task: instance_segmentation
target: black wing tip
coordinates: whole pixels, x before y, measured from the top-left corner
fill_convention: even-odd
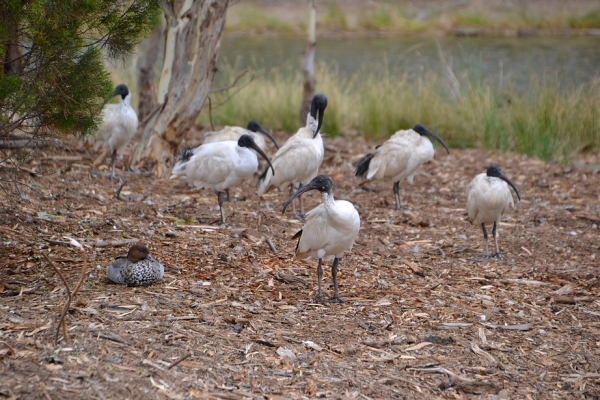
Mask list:
[[[296,233],[290,240],[293,240],[298,239],[298,241],[295,248],[295,252],[297,253],[299,245],[300,239],[301,235],[302,237],[303,229],[302,229]]]
[[[258,178],[257,187],[265,180],[267,173],[270,167],[267,167]]]
[[[374,155],[374,153],[368,153],[358,161],[357,165],[355,169],[355,174],[353,174],[357,177],[364,177],[367,173],[369,169],[370,163]]]

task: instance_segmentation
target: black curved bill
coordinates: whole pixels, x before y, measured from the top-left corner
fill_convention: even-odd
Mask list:
[[[269,138],[274,144],[277,150],[279,147],[276,141],[268,131],[261,126],[259,124],[258,131]]]
[[[272,170],[274,176],[275,174],[274,168],[270,160],[266,154],[260,148],[254,141],[253,138],[250,144],[249,142],[247,146],[253,149],[265,159],[268,163]]]
[[[424,126],[420,124],[418,124],[412,129],[414,130],[418,133],[422,135],[424,135],[437,141],[444,147],[448,154],[450,153],[448,148],[441,138],[434,133],[429,130]]]
[[[507,183],[512,187],[516,194],[520,202],[521,198],[520,195],[516,187],[511,180],[507,177],[501,172],[499,178],[506,182]]]
[[[317,185],[312,182],[301,188],[288,199],[284,205],[282,210],[282,214],[284,213],[287,208],[292,202],[295,199],[302,194],[308,191],[317,189]]]
[[[317,118],[318,113],[318,125],[316,130],[313,136],[313,139],[318,134],[322,125],[324,115],[324,111],[327,106],[328,100],[327,102],[327,97],[323,94],[316,94],[313,98],[311,105],[311,114],[313,118]]]

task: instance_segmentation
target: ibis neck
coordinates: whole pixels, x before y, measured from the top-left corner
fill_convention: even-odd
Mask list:
[[[131,98],[131,94],[129,94],[123,99],[121,96],[120,101],[121,105],[125,107],[129,107],[130,105]]]
[[[329,223],[336,229],[340,229],[342,230],[347,228],[349,222],[346,214],[343,209],[340,208],[333,197],[333,193],[324,192],[321,196],[324,205],[329,219]]]
[[[307,118],[306,127],[310,129],[312,137],[314,137],[316,133],[318,126],[318,121],[309,113],[307,116]]]

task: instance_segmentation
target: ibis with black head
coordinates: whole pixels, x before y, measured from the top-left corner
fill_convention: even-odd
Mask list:
[[[126,256],[118,256],[115,260],[107,269],[107,277],[113,282],[130,286],[146,286],[161,280],[164,275],[164,266],[150,255],[147,246],[137,243],[132,246]]]
[[[273,137],[259,122],[253,120],[248,123],[247,128],[244,128],[236,126],[226,126],[219,131],[211,132],[206,132],[204,135],[204,144],[226,141],[237,141],[242,135],[247,134],[251,136],[264,153],[267,151],[267,143],[264,138],[265,137],[269,139],[274,144],[276,149],[280,149],[276,141]]]
[[[317,175],[324,156],[324,148],[320,131],[323,121],[324,111],[327,106],[327,97],[322,94],[317,94],[312,99],[310,112],[307,116],[306,126],[299,129],[276,153],[273,159],[273,165],[277,171],[276,176],[268,169],[258,178],[257,193],[261,197],[274,187],[282,190],[289,187],[290,197],[295,189],[309,182]],[[299,196],[300,208],[300,215],[304,215],[303,200]],[[293,211],[296,216],[295,206],[293,203]]]
[[[187,150],[178,157],[170,178],[174,179],[182,177],[199,189],[212,189],[216,192],[221,215],[220,223],[224,225],[225,219],[223,208],[223,191],[238,185],[243,181],[252,177],[258,167],[258,161],[256,153],[260,154],[268,163],[271,169],[274,167],[267,156],[249,135],[242,135],[238,141],[228,141],[204,144],[194,149]]]
[[[103,106],[102,113],[102,122],[96,134],[95,149],[102,147],[104,151],[102,155],[97,158],[94,163],[95,166],[99,165],[104,159],[109,152],[111,155],[111,180],[116,179],[115,170],[115,166],[117,153],[124,150],[136,133],[138,125],[138,118],[136,113],[130,104],[131,100],[131,94],[128,88],[125,84],[120,84],[115,89],[113,96],[120,96],[120,100],[119,104],[108,104]]]
[[[374,152],[365,155],[358,163],[354,172],[356,182],[361,185],[374,180],[392,181],[397,211],[402,209],[399,186],[400,181],[405,179],[412,184],[416,172],[419,166],[432,160],[435,152],[430,139],[438,141],[449,154],[449,149],[441,138],[421,124],[417,124],[413,129],[398,131],[384,143],[378,146]]]
[[[495,258],[502,259],[504,258],[500,252],[497,239],[497,227],[504,212],[510,207],[514,207],[514,203],[512,195],[509,188],[509,184],[515,192],[519,200],[521,200],[519,192],[513,183],[501,170],[499,166],[490,165],[485,173],[478,174],[469,184],[466,189],[468,218],[472,225],[481,226],[483,233],[486,252],[486,258]],[[492,232],[495,246],[496,254],[490,255],[488,243],[488,234],[486,230],[485,224],[493,224]]]
[[[290,197],[284,205],[282,212],[283,214],[289,205],[297,197],[310,190],[318,190],[321,194],[322,204],[311,210],[306,215],[306,222],[302,230],[295,234],[292,239],[298,239],[295,251],[296,257],[300,259],[311,257],[318,259],[317,273],[318,277],[318,290],[317,301],[322,301],[322,261],[333,258],[333,263],[331,269],[334,287],[334,295],[330,300],[338,302],[343,301],[339,295],[337,276],[339,261],[344,251],[351,249],[358,235],[360,227],[360,217],[353,204],[347,201],[334,199],[334,186],[330,178],[324,175],[318,175],[307,184]]]

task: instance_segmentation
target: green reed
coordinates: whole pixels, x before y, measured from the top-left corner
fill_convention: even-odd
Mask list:
[[[474,147],[521,153],[535,158],[567,160],[577,151],[599,149],[600,143],[600,78],[574,90],[562,89],[557,80],[532,81],[528,90],[518,90],[509,83],[489,82],[468,71],[457,77],[428,73],[410,74],[392,70],[384,65],[375,73],[360,72],[347,78],[334,67],[321,64],[316,70],[317,92],[325,93],[329,100],[322,131],[329,136],[357,134],[374,141],[382,141],[398,130],[409,128],[420,122],[443,138],[449,146],[457,148]],[[217,126],[230,125],[246,125],[249,120],[256,119],[268,129],[295,132],[299,124],[299,112],[302,93],[302,77],[298,68],[288,65],[262,74],[247,74],[241,88],[211,95],[213,121]],[[220,82],[232,82],[240,72],[238,68],[230,66],[221,68]],[[210,126],[208,107],[204,107],[198,122]]]

